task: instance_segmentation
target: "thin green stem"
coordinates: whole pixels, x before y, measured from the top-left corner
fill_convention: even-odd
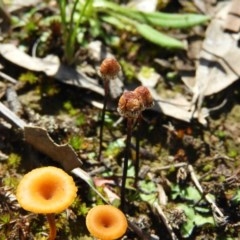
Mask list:
[[[56,214],[52,213],[50,214],[46,214],[47,219],[49,224],[50,232],[49,231],[49,236],[48,240],[55,240],[56,236],[56,232],[57,232],[56,228],[55,215]]]
[[[68,63],[70,63],[73,57],[73,53],[75,49],[76,34],[78,33],[76,31],[80,23],[79,22],[76,26],[74,23],[74,15],[76,11],[79,0],[75,0],[74,3],[71,13],[70,21],[69,26],[69,30],[68,35],[66,41],[66,48],[65,57]],[[80,15],[79,19],[81,17]]]
[[[134,120],[133,118],[127,118],[127,136],[126,143],[125,154],[123,166],[122,182],[121,191],[121,208],[124,213],[125,211],[125,201],[126,203],[125,196],[125,191],[127,175],[128,165],[129,156],[131,141],[132,131]]]
[[[84,4],[80,14],[75,24],[74,21],[74,13],[76,12],[77,4],[79,1],[80,0],[75,0],[73,8],[71,13],[70,26],[68,34],[69,34],[66,44],[66,54],[65,52],[67,62],[70,63],[72,62],[75,49],[75,46],[77,34],[80,24],[85,14],[85,12],[88,6],[92,1],[93,0],[86,0]]]

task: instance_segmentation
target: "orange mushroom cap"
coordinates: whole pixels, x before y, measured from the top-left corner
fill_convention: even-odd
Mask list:
[[[21,180],[17,188],[16,196],[19,203],[24,209],[35,213],[41,213],[45,214],[54,213],[59,213],[65,210],[74,200],[76,196],[77,191],[77,187],[76,187],[72,177],[67,174],[66,172],[59,168],[48,166],[50,167],[43,167],[35,169],[25,175]]]
[[[112,240],[117,239],[124,235],[126,231],[128,226],[126,217],[125,216],[122,211],[115,207],[110,205],[100,205],[93,207],[88,213],[86,219],[86,224],[89,231],[93,236],[102,240]]]

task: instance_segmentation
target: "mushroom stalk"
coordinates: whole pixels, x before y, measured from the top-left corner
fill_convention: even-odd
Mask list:
[[[151,95],[149,91],[146,87],[140,86],[141,87],[137,87],[134,91],[127,91],[123,93],[119,100],[118,105],[118,109],[117,109],[120,114],[121,115],[127,119],[127,137],[125,151],[125,155],[124,162],[122,179],[121,194],[121,207],[124,212],[125,208],[125,189],[127,174],[128,163],[129,153],[131,141],[132,130],[136,121],[137,121],[140,116],[141,112],[147,108],[151,107],[153,103],[153,100]],[[139,169],[139,156],[137,156],[136,165],[135,163],[136,177],[135,182],[137,182],[137,177]],[[139,155],[139,150],[137,150],[137,155]],[[136,147],[139,148],[139,146]]]
[[[19,184],[16,193],[16,197],[21,207],[28,211],[36,213],[46,214],[47,219],[50,227],[49,240],[55,240],[56,236],[56,231],[55,214],[63,211],[71,205],[77,195],[77,188],[72,177],[67,174],[66,172],[61,169],[56,167],[49,166],[47,167],[43,167],[37,168],[24,175]]]
[[[101,159],[102,149],[103,133],[103,129],[105,117],[107,103],[109,96],[109,81],[115,79],[120,71],[121,69],[121,67],[116,59],[114,58],[109,57],[109,58],[104,59],[100,66],[100,67],[99,71],[104,82],[104,89],[105,93],[104,98],[103,107],[100,126],[99,146],[98,160],[100,161]]]
[[[124,212],[125,210],[125,189],[127,174],[128,167],[128,163],[131,141],[132,131],[134,123],[134,119],[132,118],[127,118],[127,136],[126,143],[125,154],[123,166],[122,182],[121,189],[121,208]]]
[[[51,214],[46,214],[47,219],[49,224],[50,231],[49,232],[49,238],[47,239],[51,240],[55,240],[56,236],[56,231],[57,233],[56,229],[55,214],[53,213],[49,213]]]
[[[104,82],[104,90],[105,94],[104,99],[102,112],[101,119],[100,128],[99,145],[98,161],[102,160],[101,159],[102,150],[103,146],[102,147],[103,137],[103,130],[105,118],[106,110],[107,103],[109,94],[109,82],[110,81],[106,80]]]
[[[135,149],[136,153],[135,166],[135,173],[134,186],[137,187],[139,171],[140,157],[140,136],[139,132],[140,130],[141,120],[139,117],[138,121],[137,126],[138,124],[136,134],[136,151]]]

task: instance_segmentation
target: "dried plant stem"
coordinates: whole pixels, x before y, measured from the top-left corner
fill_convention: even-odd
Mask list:
[[[173,230],[171,225],[170,225],[168,220],[163,211],[160,205],[156,202],[155,203],[154,201],[153,206],[157,211],[162,220],[168,231],[170,235],[172,240],[178,240],[178,239]]]
[[[121,208],[124,213],[125,207],[125,189],[127,174],[128,166],[129,154],[131,146],[131,139],[133,126],[134,120],[133,118],[127,118],[127,136],[126,143],[125,154],[123,166],[122,182],[121,189]]]
[[[192,165],[190,163],[188,166],[188,170],[190,174],[192,180],[194,184],[198,190],[202,195],[205,199],[210,205],[212,209],[213,215],[216,221],[216,222],[220,224],[225,222],[226,221],[226,217],[218,207],[214,201],[208,194],[204,193],[204,192],[201,185],[200,184],[197,177],[195,173]]]
[[[104,88],[105,94],[104,99],[102,112],[100,126],[99,144],[98,162],[99,161],[101,160],[102,151],[103,147],[102,142],[103,144],[103,131],[105,118],[106,110],[107,103],[109,95],[109,81],[105,80],[104,83]]]
[[[53,213],[51,214],[46,214],[50,229],[49,236],[49,238],[47,239],[51,240],[55,240],[56,236],[56,229],[55,214]]]

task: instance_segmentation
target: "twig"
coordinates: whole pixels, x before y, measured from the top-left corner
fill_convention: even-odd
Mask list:
[[[178,240],[178,239],[173,230],[171,224],[170,226],[169,222],[167,218],[162,210],[161,206],[155,201],[153,204],[153,206],[157,211],[162,220],[168,231],[172,239],[173,240]]]
[[[0,76],[10,82],[14,84],[17,84],[18,81],[10,76],[0,71]]]
[[[0,116],[1,116],[8,121],[12,121],[10,122],[12,123],[18,127],[23,130],[26,125],[26,123],[21,119],[13,112],[6,107],[5,105],[0,102]]]
[[[216,222],[216,223],[220,224],[225,223],[227,218],[218,207],[211,197],[207,194],[204,193],[203,189],[198,180],[193,168],[191,164],[188,165],[188,170],[190,174],[192,180],[198,191],[202,194],[206,201],[210,204],[213,214],[214,218]]]
[[[147,233],[142,231],[142,229],[137,226],[137,225],[132,222],[133,221],[128,220],[128,224],[129,228],[133,231],[143,240],[151,240],[151,236]]]
[[[154,169],[155,173],[157,171],[161,171],[166,170],[172,168],[178,168],[183,167],[187,165],[187,163],[183,162],[182,163],[178,163],[165,166],[159,167],[155,167]]]

